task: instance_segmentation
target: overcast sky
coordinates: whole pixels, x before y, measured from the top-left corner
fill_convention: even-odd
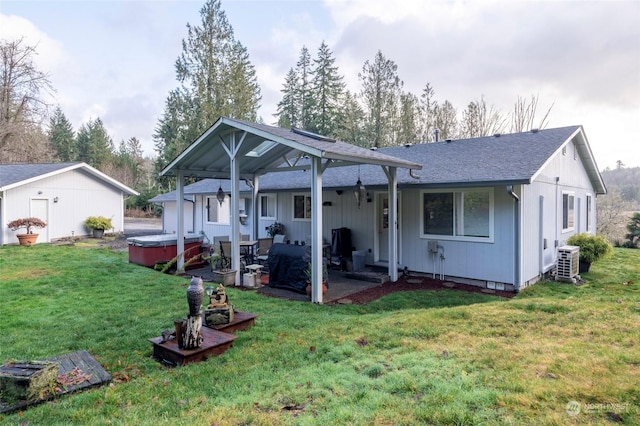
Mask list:
[[[449,100],[459,111],[482,96],[504,114],[509,112],[518,96],[539,95],[539,115],[553,104],[548,127],[583,124],[599,168],[614,168],[618,159],[628,167],[640,166],[640,1],[537,1],[303,0],[298,1],[222,0],[222,6],[238,40],[247,48],[258,75],[263,98],[259,115],[271,125],[287,70],[295,65],[304,44],[314,58],[323,39],[329,45],[350,91],[361,89],[357,76],[366,60],[372,61],[378,50],[397,64],[405,89],[419,95],[427,82],[433,86],[438,102]],[[134,136],[141,140],[146,154],[154,155],[152,136],[169,91],[177,86],[174,68],[188,24],[200,25],[199,11],[205,0],[121,1],[0,0],[0,39],[22,37],[38,46],[37,64],[48,73],[56,91],[55,99],[76,129],[89,120],[100,116],[117,147],[120,141]]]

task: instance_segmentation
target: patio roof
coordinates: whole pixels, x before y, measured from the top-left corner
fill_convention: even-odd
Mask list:
[[[185,177],[231,178],[231,168],[228,154],[233,137],[239,145],[236,157],[241,159],[238,166],[240,179],[251,179],[255,176],[271,172],[309,169],[308,162],[303,165],[301,160],[309,156],[319,157],[324,160],[324,168],[359,164],[371,164],[383,166],[418,170],[423,167],[415,162],[398,158],[298,129],[285,129],[267,125],[222,117],[161,171],[162,176],[176,176],[178,170],[182,170]]]
[[[311,168],[309,183],[312,196],[312,221],[311,226],[312,244],[312,302],[322,303],[321,281],[322,273],[322,173],[326,168],[358,164],[380,165],[387,177],[390,196],[389,223],[397,223],[397,169],[422,169],[421,165],[412,161],[401,159],[295,128],[287,129],[222,117],[161,171],[162,176],[177,176],[176,200],[177,204],[177,247],[179,254],[184,251],[183,228],[184,178],[225,178],[231,180],[231,215],[232,266],[236,273],[236,284],[240,280],[239,240],[240,230],[238,222],[240,181],[245,180],[253,189],[253,205],[256,204],[260,176],[272,172],[300,170]],[[397,281],[397,226],[391,226],[389,232],[389,274],[392,281]],[[178,258],[178,268],[182,268],[185,260]],[[257,235],[257,222],[254,221],[254,235]]]

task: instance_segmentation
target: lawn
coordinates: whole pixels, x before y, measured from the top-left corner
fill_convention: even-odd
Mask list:
[[[511,300],[450,290],[392,294],[365,306],[347,305],[324,306],[265,297],[252,292],[229,289],[229,297],[238,309],[259,314],[255,327],[239,332],[233,348],[221,356],[172,370],[151,359],[152,345],[146,340],[173,326],[173,319],[187,315],[185,292],[189,279],[167,275],[128,263],[126,253],[83,247],[39,245],[32,247],[0,247],[0,362],[13,359],[41,359],[86,348],[114,378],[109,385],[65,396],[20,412],[0,415],[0,424],[42,425],[95,424],[174,425],[305,424],[401,425],[424,424],[638,424],[640,413],[640,250],[616,249],[613,258],[594,264],[583,286],[549,282],[533,286]],[[576,401],[581,412],[570,417],[566,404]]]

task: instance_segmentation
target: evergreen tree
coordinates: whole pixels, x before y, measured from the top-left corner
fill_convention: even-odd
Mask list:
[[[314,59],[315,67],[313,71],[312,81],[311,85],[313,93],[314,102],[312,114],[312,122],[310,130],[322,135],[334,136],[338,125],[338,121],[344,89],[343,77],[339,74],[337,65],[335,66],[335,59],[326,43],[323,41],[318,51],[318,57]]]
[[[301,128],[313,131],[310,127],[311,123],[314,106],[314,97],[310,80],[312,71],[311,66],[311,58],[307,48],[304,45],[301,50],[300,57],[296,65],[296,73],[298,81],[298,90],[296,103],[299,105],[300,110],[298,115],[300,116],[299,124]]]
[[[284,128],[299,127],[298,119],[299,117],[299,107],[297,103],[297,93],[299,92],[297,75],[292,67],[285,78],[285,82],[281,91],[283,93],[283,97],[277,105],[277,111],[275,115],[277,118],[277,126]]]
[[[409,92],[407,92],[400,95],[400,110],[398,124],[398,133],[397,140],[399,144],[415,143],[419,143],[422,134],[420,116],[420,102],[417,96]]]
[[[59,105],[55,110],[53,115],[50,120],[47,136],[56,154],[56,156],[60,161],[65,162],[75,161],[77,157],[75,136],[72,125],[65,115]]]
[[[183,42],[183,50],[176,62],[176,77],[181,86],[170,92],[165,104],[165,109],[154,134],[155,149],[158,153],[155,170],[160,170],[186,147],[194,141],[221,116],[226,116],[239,119],[256,120],[260,99],[260,92],[254,67],[250,62],[247,50],[234,37],[233,31],[219,0],[208,0],[200,10],[201,26],[187,25],[187,37]]]
[[[350,92],[346,91],[344,98],[342,111],[339,122],[339,126],[336,130],[336,134],[335,135],[337,139],[357,145],[365,147],[369,145],[363,130],[365,115],[364,111],[354,95]]]
[[[79,130],[77,136],[77,159],[86,163],[96,168],[101,170],[108,165],[111,161],[113,153],[113,143],[104,126],[100,118],[98,118],[82,125]]]
[[[367,60],[358,76],[362,83],[361,95],[365,105],[366,117],[365,128],[373,146],[380,147],[395,144],[393,131],[396,124],[396,115],[399,96],[403,85],[397,74],[397,65],[392,61],[384,57],[381,51],[378,51],[372,64]]]
[[[435,110],[437,103],[434,98],[435,92],[430,83],[427,83],[424,88],[420,97],[420,106],[421,118],[420,120],[422,132],[422,141],[427,142],[431,142],[435,141]]]

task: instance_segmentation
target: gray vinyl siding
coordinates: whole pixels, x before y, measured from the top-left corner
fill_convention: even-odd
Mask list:
[[[523,270],[523,282],[534,281],[555,265],[556,259],[557,247],[565,245],[568,238],[577,233],[590,231],[595,232],[595,190],[591,184],[587,173],[581,160],[575,154],[575,145],[570,141],[566,146],[566,153],[562,155],[562,149],[552,157],[548,163],[540,172],[532,184],[525,187],[522,204],[523,224],[523,250],[522,254]],[[571,192],[574,196],[574,204],[575,220],[574,229],[569,231],[563,231],[563,192]],[[592,196],[592,224],[590,230],[586,229],[587,203],[586,199],[588,194]],[[545,211],[540,219],[541,202]],[[547,245],[544,249],[545,238]]]

